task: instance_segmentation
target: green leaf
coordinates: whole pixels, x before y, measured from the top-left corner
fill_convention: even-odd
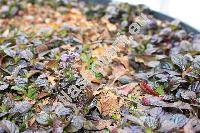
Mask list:
[[[8,107],[4,104],[3,103],[0,107],[0,112],[7,112],[8,111]]]
[[[19,125],[19,129],[20,131],[24,131],[27,127],[25,123],[23,123]]]
[[[31,86],[29,86],[28,89],[26,96],[31,99],[36,99],[37,95],[37,89]]]
[[[18,56],[14,57],[14,59],[15,63],[19,62],[21,58]]]
[[[84,114],[87,114],[89,111],[89,107],[85,106],[83,112],[84,110]]]
[[[0,37],[0,43],[3,43],[6,39],[7,38]]]
[[[81,60],[85,62],[89,62],[89,61],[91,57],[84,53],[83,52],[80,56]]]
[[[85,44],[83,46],[83,50],[84,52],[88,50],[89,50],[90,46],[91,45]]]
[[[152,132],[151,128],[146,128],[145,131],[145,133],[152,133]]]
[[[99,72],[94,72],[95,76],[97,79],[100,79],[104,76]]]
[[[68,32],[67,30],[61,30],[61,31],[57,33],[62,36],[67,36]]]
[[[65,70],[64,73],[67,79],[70,81],[74,80],[75,78],[71,70]]]
[[[10,88],[13,90],[16,90],[18,94],[26,94],[26,91],[24,87],[14,86]]]
[[[104,128],[103,133],[109,133],[111,132],[107,129],[105,129]]]
[[[15,100],[22,100],[22,97],[20,96],[15,96]]]
[[[114,114],[110,117],[115,120],[119,120],[120,118],[118,114]]]
[[[164,88],[161,84],[161,86],[157,87],[155,91],[160,95],[163,96],[164,94]]]

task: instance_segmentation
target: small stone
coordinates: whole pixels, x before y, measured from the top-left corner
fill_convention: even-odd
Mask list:
[[[125,84],[127,84],[131,82],[133,80],[131,78],[125,75],[123,76],[122,76],[118,79],[120,83]]]

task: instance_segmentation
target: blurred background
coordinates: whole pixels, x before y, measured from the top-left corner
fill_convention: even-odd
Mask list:
[[[199,31],[200,31],[200,0],[112,0],[115,2],[127,2],[131,4],[144,4],[150,8],[154,10],[170,16],[178,19],[195,28]]]

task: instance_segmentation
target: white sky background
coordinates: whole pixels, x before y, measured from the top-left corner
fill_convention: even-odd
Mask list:
[[[144,4],[151,8],[152,9],[163,13],[178,19],[186,23],[199,30],[200,32],[200,0],[114,0],[112,1],[116,1],[127,2],[133,4]]]

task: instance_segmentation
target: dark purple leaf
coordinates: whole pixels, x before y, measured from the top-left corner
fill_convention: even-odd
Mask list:
[[[188,100],[191,100],[196,98],[196,96],[195,92],[187,90],[179,89],[177,93],[180,93],[181,98]]]
[[[36,120],[39,124],[45,125],[49,124],[49,122],[51,118],[49,114],[44,112],[41,112],[41,113],[37,115]]]
[[[28,79],[26,78],[22,78],[18,77],[14,79],[14,80],[17,86],[18,85],[22,85],[28,83]]]
[[[160,107],[154,107],[156,108],[152,108],[149,113],[152,117],[159,117],[163,115],[164,113],[163,109]]]
[[[54,112],[59,116],[63,116],[68,115],[72,113],[72,110],[68,108],[64,107],[64,105],[62,103],[58,102],[56,104],[55,102],[52,109],[56,111]]]
[[[11,57],[15,57],[16,55],[16,51],[9,49],[5,49],[4,51],[7,55]]]
[[[25,113],[29,111],[32,106],[32,104],[30,102],[26,101],[24,101],[20,102],[22,101],[15,103],[15,104],[14,108],[10,109],[9,113]]]
[[[166,36],[170,35],[170,34],[172,31],[172,29],[168,27],[166,28],[165,28],[160,31],[160,35],[162,36]]]
[[[175,97],[173,94],[168,94],[170,95],[164,95],[163,100],[168,102],[172,102],[175,101],[176,98]]]
[[[30,50],[26,49],[28,50],[23,50],[23,51],[19,53],[21,54],[19,54],[21,58],[23,58],[29,61],[33,58],[33,54]]]
[[[7,120],[3,120],[1,121],[0,122],[0,132],[2,133],[6,132],[11,133],[19,133],[19,130],[17,126],[13,123]]]
[[[4,82],[5,83],[0,83],[0,92],[2,90],[6,90],[9,86],[9,84],[8,84]]]
[[[144,129],[142,127],[138,126],[132,126],[128,127],[131,129],[131,132],[138,133],[144,133]],[[124,131],[127,132],[127,130]]]
[[[83,127],[84,117],[80,116],[73,116],[72,120],[71,121],[71,125],[73,126],[78,130],[82,128]]]
[[[195,133],[200,132],[200,121],[197,117],[193,117],[193,119],[192,117],[184,127],[184,132],[187,133]]]
[[[71,124],[68,126],[66,130],[70,132],[77,132],[83,127],[84,123],[84,117],[80,116],[73,116],[72,121],[71,119]]]
[[[196,57],[193,61],[193,65],[194,69],[200,69],[200,55],[196,56]]]
[[[58,119],[54,119],[53,126],[53,133],[63,133],[64,126],[63,125],[62,121]]]
[[[159,130],[161,132],[168,132],[173,130],[174,129],[178,129],[182,127],[187,123],[188,119],[185,115],[179,114],[173,114],[175,115],[171,114],[165,114],[167,115],[163,115],[160,119],[161,123],[161,126]]]
[[[167,107],[168,106],[166,102],[162,101],[162,99],[161,98],[150,95],[145,95],[147,96],[143,97],[142,102],[144,105],[150,105],[160,107]]]
[[[194,92],[199,93],[200,91],[200,81],[197,81],[193,83],[189,86],[188,90],[190,90]]]
[[[145,120],[144,124],[148,127],[150,127],[152,129],[157,129],[159,125],[159,122],[157,118],[150,116],[148,116]]]
[[[171,56],[171,59],[174,64],[178,66],[183,70],[187,69],[186,68],[186,66],[188,62],[186,59],[185,57],[184,59],[184,56],[179,54],[175,56]]]
[[[170,119],[169,118],[170,122],[174,123],[177,127],[182,127],[187,123],[188,119],[185,115],[179,114],[174,114]]]
[[[182,40],[184,38],[188,35],[187,34],[185,30],[180,30],[175,33],[175,37],[176,37]]]
[[[48,84],[48,81],[45,79],[37,79],[35,82],[36,85],[40,87],[45,86],[49,85]]]

